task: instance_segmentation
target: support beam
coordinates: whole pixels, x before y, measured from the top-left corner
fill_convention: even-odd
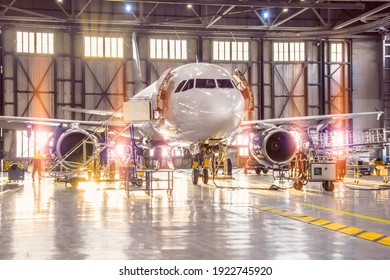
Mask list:
[[[222,14],[223,15],[219,16],[209,23],[206,27],[207,28],[211,27],[214,24],[224,16],[224,15],[228,14],[231,10],[235,8],[235,6],[231,6],[225,10]]]
[[[337,30],[345,27],[351,24],[364,19],[378,12],[388,8],[390,7],[390,2],[379,7],[373,9],[357,17],[340,24],[334,27],[333,30]]]
[[[260,8],[264,7],[269,8],[277,7],[288,8],[306,8],[329,9],[356,9],[361,10],[365,9],[365,4],[355,3],[351,4],[345,3],[310,3],[302,2],[276,1],[265,2],[261,1],[253,0],[242,1],[230,0],[226,0],[222,3],[218,0],[194,0],[190,2],[193,5],[204,5],[221,6],[221,4],[229,6],[251,7]],[[179,0],[141,0],[132,1],[132,2],[153,3],[167,4],[172,5],[176,5],[180,4],[187,5],[188,3],[187,1]],[[123,0],[107,0],[105,1],[119,2],[123,2]]]
[[[293,18],[301,14],[307,10],[309,9],[307,8],[305,8],[301,10],[290,16],[285,19],[278,22],[278,23],[271,26],[270,27],[269,29],[271,30],[287,22]]]

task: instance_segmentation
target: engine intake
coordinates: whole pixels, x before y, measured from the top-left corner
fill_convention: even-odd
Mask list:
[[[97,139],[94,135],[89,133],[89,132],[79,128],[74,127],[69,129],[62,133],[58,140],[57,144],[55,148],[55,155],[64,167],[71,169],[77,169],[82,168],[86,166],[92,161],[96,154],[97,150]]]
[[[262,164],[267,163],[272,165],[281,164],[286,164],[290,162],[293,158],[296,152],[297,148],[297,144],[293,136],[289,131],[279,128],[274,128],[263,131],[258,131],[250,141],[250,152],[253,158],[257,161]]]

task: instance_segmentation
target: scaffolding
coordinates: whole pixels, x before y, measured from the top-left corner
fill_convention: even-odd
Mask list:
[[[333,131],[319,132],[319,133],[311,131],[309,134],[309,138],[314,147],[318,149],[344,149],[356,147],[368,147],[382,146],[387,143],[386,136],[387,131],[383,128],[374,128],[370,129],[356,131],[351,130],[341,131]]]

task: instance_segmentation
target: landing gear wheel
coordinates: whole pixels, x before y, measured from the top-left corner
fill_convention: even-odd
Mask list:
[[[323,181],[322,186],[326,191],[333,191],[334,187],[334,183],[331,181]]]
[[[256,167],[255,170],[255,171],[256,174],[260,174],[261,172],[261,168],[260,167]]]
[[[301,190],[303,187],[303,182],[298,180],[297,180],[295,181],[294,181],[293,185],[294,189],[299,190]]]
[[[264,174],[267,174],[268,172],[268,168],[266,167],[265,166],[262,170]]]
[[[207,184],[209,179],[209,174],[208,169],[203,169],[202,172],[202,182],[205,184]]]
[[[227,175],[230,176],[232,175],[232,163],[230,158],[228,159],[227,160]]]
[[[199,174],[199,170],[197,169],[192,169],[192,183],[196,185],[197,183],[198,185]]]

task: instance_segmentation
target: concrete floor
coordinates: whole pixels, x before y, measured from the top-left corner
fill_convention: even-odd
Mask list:
[[[347,178],[344,184],[338,183],[333,192],[324,191],[319,183],[310,183],[301,191],[293,190],[287,181],[278,190],[269,190],[271,177],[252,174],[244,175],[242,170],[234,170],[234,179],[210,181],[208,185],[192,186],[189,170],[174,173],[174,188],[172,197],[164,191],[154,191],[151,198],[142,191],[131,192],[127,195],[120,183],[105,183],[83,182],[77,188],[65,187],[64,183],[55,183],[52,178],[45,178],[40,182],[32,182],[29,173],[21,184],[7,183],[7,173],[3,174],[0,193],[0,260],[49,259],[63,260],[102,259],[190,260],[195,259],[242,259],[291,260],[390,259],[390,191],[386,189],[369,189],[380,182],[361,180],[359,185],[353,185],[353,180]]]

